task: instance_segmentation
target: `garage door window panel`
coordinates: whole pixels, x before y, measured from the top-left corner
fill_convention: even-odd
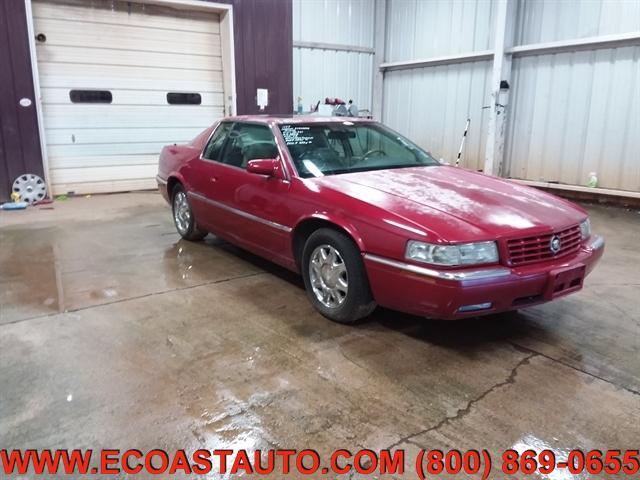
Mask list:
[[[69,95],[71,103],[110,104],[111,104],[113,100],[112,92],[108,90],[70,90]]]
[[[202,102],[202,96],[198,93],[190,93],[169,92],[167,95],[167,103],[171,105],[200,105]]]

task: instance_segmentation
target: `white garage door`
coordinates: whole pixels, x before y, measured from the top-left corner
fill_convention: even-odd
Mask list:
[[[224,109],[220,24],[219,16],[210,12],[177,10],[152,5],[113,0],[51,2],[36,0],[33,4],[36,47],[51,184],[54,194],[70,192],[81,193],[110,192],[154,188],[159,153],[163,145],[188,141],[223,115]]]

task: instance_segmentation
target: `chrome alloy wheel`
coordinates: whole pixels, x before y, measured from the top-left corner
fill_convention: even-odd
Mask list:
[[[310,256],[309,267],[309,276],[312,289],[318,301],[326,307],[333,308],[340,306],[346,299],[348,291],[348,279],[346,266],[340,252],[326,243],[315,248]]]
[[[177,229],[181,235],[187,235],[191,221],[191,212],[185,191],[180,191],[175,194],[173,201],[173,211],[175,224]]]

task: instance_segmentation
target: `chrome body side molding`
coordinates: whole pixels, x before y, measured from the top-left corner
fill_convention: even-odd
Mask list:
[[[292,231],[292,228],[254,215],[249,213],[229,206],[220,202],[212,200],[198,193],[192,192],[188,192],[188,195],[199,200],[235,214],[242,217],[268,226],[288,233]]]

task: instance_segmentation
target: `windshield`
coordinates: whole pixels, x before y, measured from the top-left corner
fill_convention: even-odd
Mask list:
[[[347,121],[339,122],[301,124],[285,124],[280,126],[285,142],[300,176],[304,178],[373,170],[439,165],[439,163],[413,143],[379,124],[373,123],[357,123]]]

